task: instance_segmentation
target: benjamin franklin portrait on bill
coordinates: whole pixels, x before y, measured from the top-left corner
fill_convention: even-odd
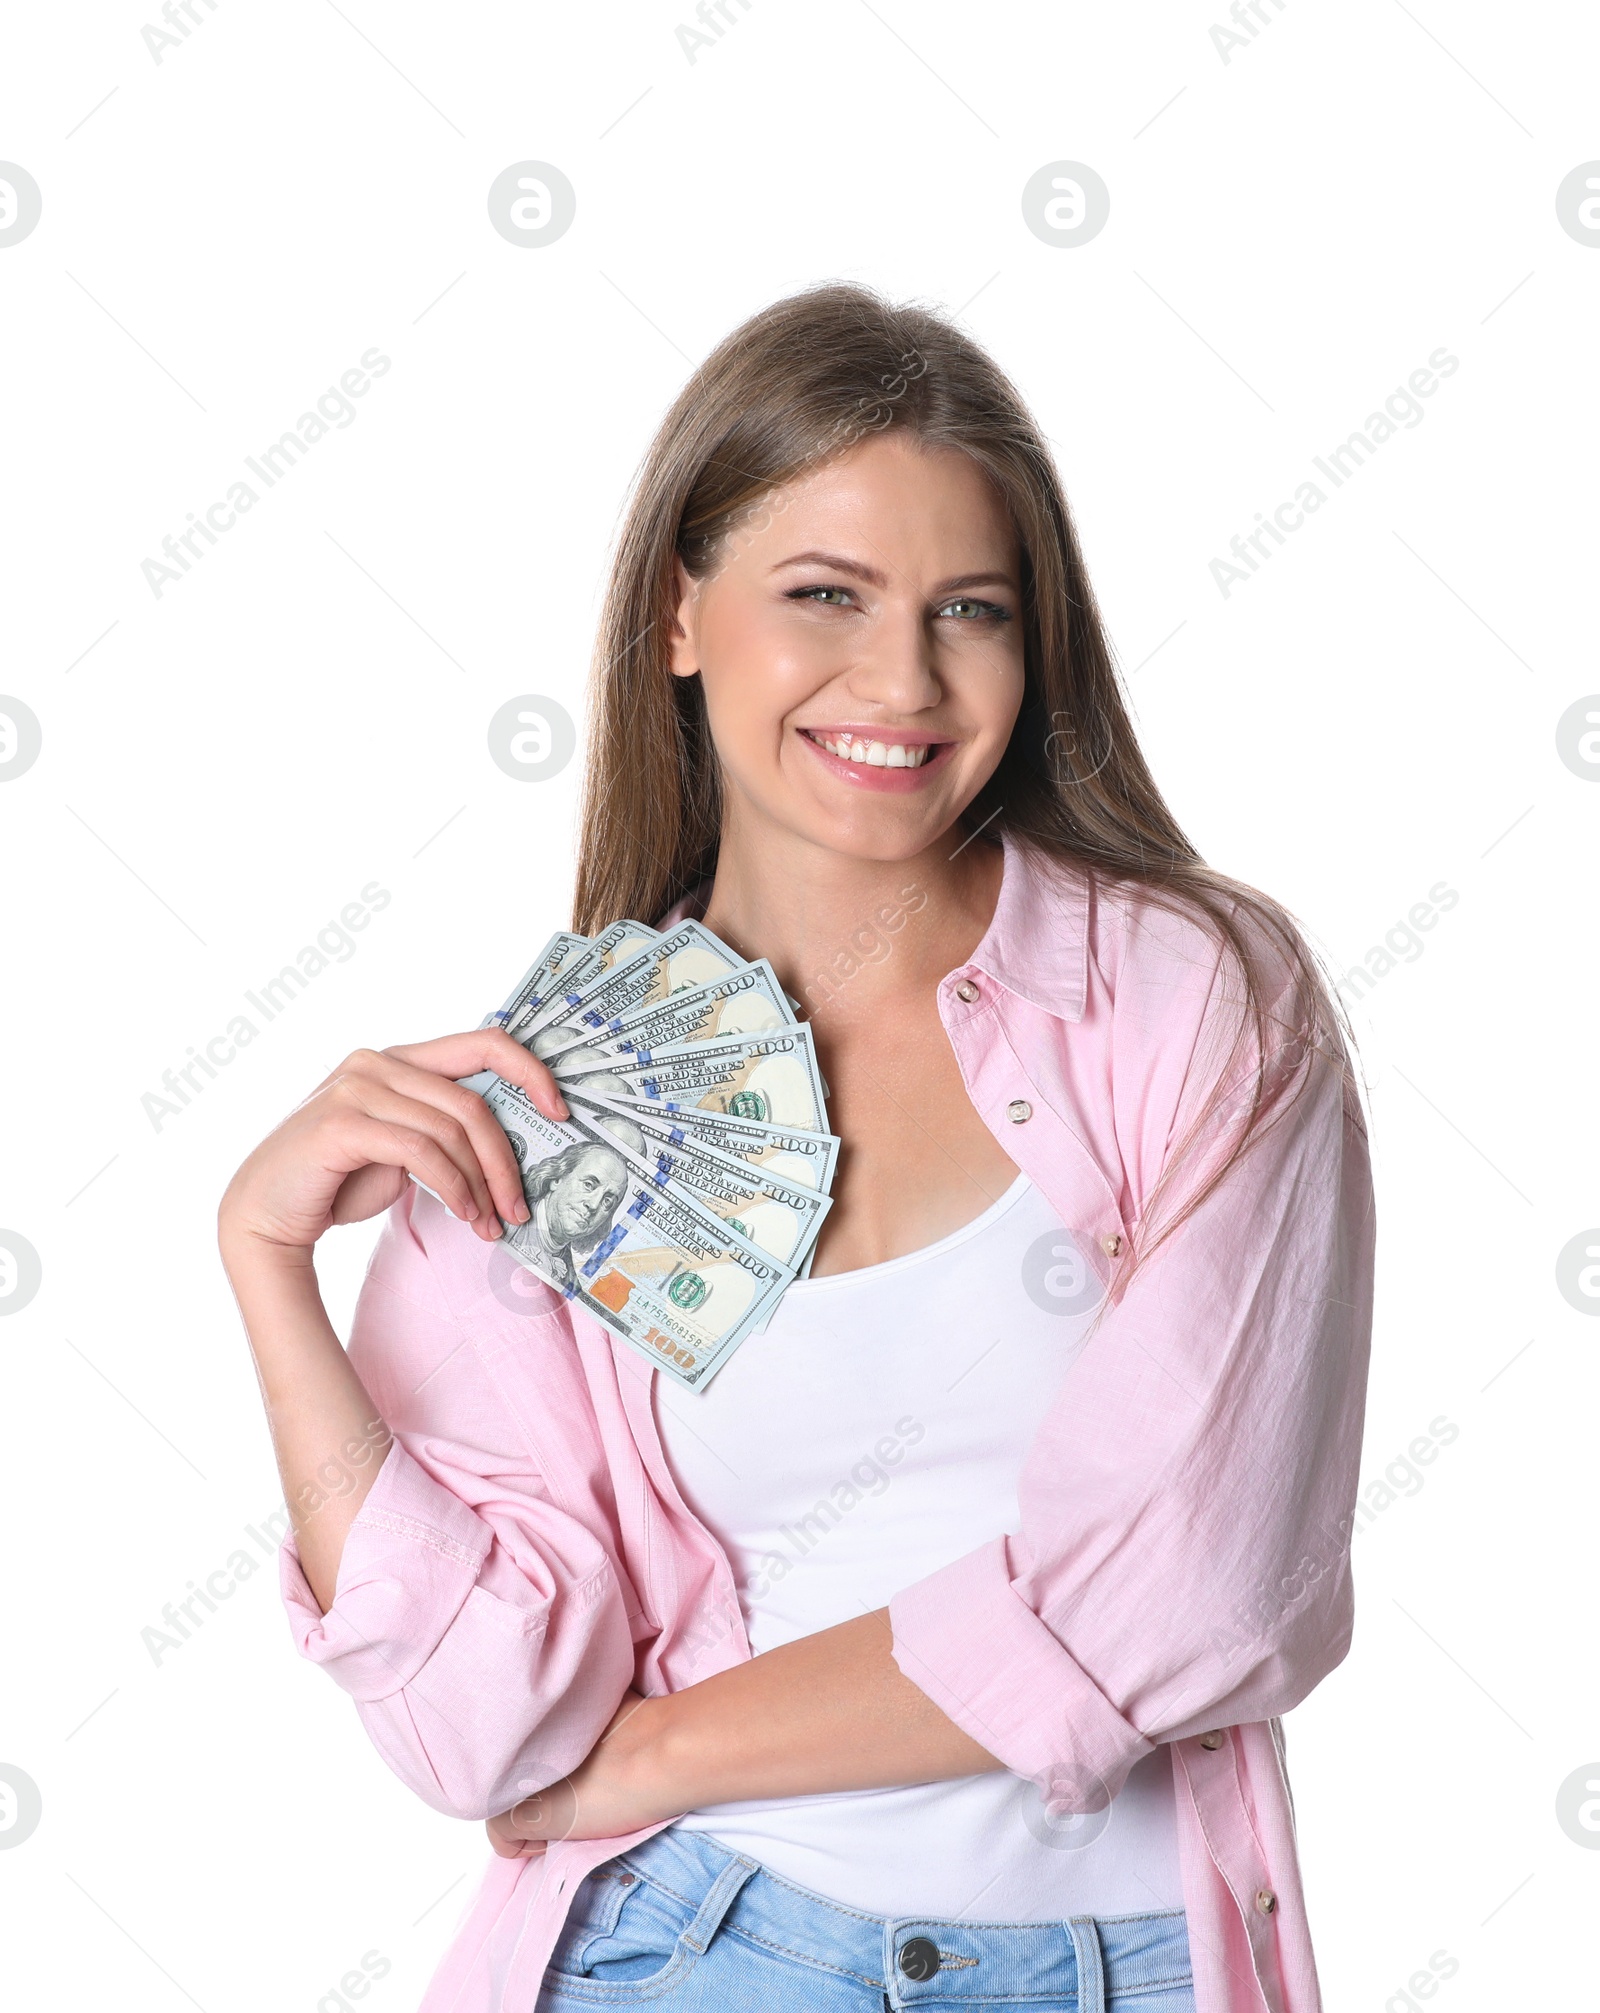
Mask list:
[[[606,1235],[627,1192],[628,1170],[623,1157],[601,1132],[611,1128],[635,1152],[643,1149],[643,1134],[624,1121],[597,1120],[572,1122],[590,1136],[523,1170],[524,1195],[531,1212],[529,1222],[510,1228],[504,1241],[551,1282],[564,1290],[576,1283],[578,1264]]]

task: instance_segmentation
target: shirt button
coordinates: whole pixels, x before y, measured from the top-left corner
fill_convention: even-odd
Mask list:
[[[1215,1751],[1223,1746],[1226,1736],[1223,1730],[1215,1730],[1206,1733],[1199,1737],[1199,1743],[1202,1748],[1211,1751]]]
[[[1258,1891],[1255,1897],[1255,1905],[1258,1911],[1268,1916],[1275,1911],[1277,1904],[1277,1898],[1273,1892],[1267,1889],[1263,1889]]]
[[[1113,1259],[1119,1256],[1123,1247],[1123,1240],[1120,1234],[1111,1233],[1101,1238],[1101,1246],[1105,1253]]]
[[[979,999],[979,989],[972,981],[963,981],[955,988],[957,997],[965,1003],[971,1003]]]
[[[1020,1124],[1028,1121],[1032,1115],[1032,1106],[1028,1101],[1019,1099],[1011,1102],[1007,1108],[1007,1116],[1012,1123]]]

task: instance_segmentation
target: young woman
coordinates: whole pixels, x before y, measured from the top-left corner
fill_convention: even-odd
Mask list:
[[[299,1647],[349,1691],[384,1758],[436,1810],[487,1821],[496,1855],[425,2003],[440,2013],[565,2013],[581,2006],[862,2013],[928,2004],[1086,2013],[1312,2013],[1318,2004],[1278,1722],[1346,1652],[1352,1615],[1348,1562],[1370,1319],[1373,1234],[1365,1129],[1332,997],[1284,911],[1200,863],[1139,755],[1051,457],[1013,387],[944,319],[835,285],[783,300],[733,333],[689,382],[650,449],[620,541],[599,652],[574,929],[697,916],[744,956],[765,955],[809,1016],[843,1152],[812,1269],[702,1392],[686,1393],[496,1246],[529,1217],[507,1139],[460,1077],[492,1068],[562,1119],[555,1078],[502,1030],[353,1053],[243,1164],[221,1205],[220,1240],[255,1355],[293,1524],[282,1580]],[[321,1307],[312,1252],[328,1226],[388,1210],[345,1352]]]

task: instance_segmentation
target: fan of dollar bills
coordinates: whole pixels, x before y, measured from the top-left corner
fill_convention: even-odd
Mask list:
[[[840,1140],[829,1132],[813,1038],[766,960],[746,961],[695,921],[661,931],[623,920],[589,938],[562,932],[552,938],[504,1006],[482,1025],[500,1025],[552,1069],[572,1114],[565,1124],[545,1118],[519,1089],[490,1071],[462,1080],[483,1096],[511,1140],[531,1218],[505,1232],[502,1247],[690,1389],[702,1389],[742,1340],[765,1326],[788,1284],[806,1272],[828,1200]]]

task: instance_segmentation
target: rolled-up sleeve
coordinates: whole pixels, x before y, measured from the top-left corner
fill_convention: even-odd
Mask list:
[[[1018,1484],[1019,1526],[904,1589],[888,1605],[897,1665],[976,1741],[1063,1804],[1094,1807],[1156,1743],[1273,1717],[1297,1704],[1347,1652],[1353,1615],[1348,1555],[1366,1385],[1374,1249],[1371,1181],[1365,1127],[1338,1037],[1324,1050],[1305,1043],[1303,993],[1274,985],[1267,1044],[1256,1045],[1218,957],[1205,981],[1195,970],[1159,1016],[1140,1011],[1092,1032],[1116,1061],[1107,1073],[1133,1160],[1154,1178],[1132,1180],[1137,1265],[1112,1295],[1030,1447]],[[1263,1062],[1257,1126],[1243,1155],[1203,1194],[1248,1130],[1258,1061]],[[1198,1206],[1161,1241],[1154,1234],[1198,1195]]]
[[[349,1353],[393,1439],[344,1542],[332,1605],[324,1614],[306,1581],[292,1533],[280,1551],[280,1585],[296,1647],[351,1695],[373,1743],[398,1776],[435,1809],[464,1818],[489,1817],[568,1772],[589,1752],[633,1677],[630,1601],[608,1538],[598,1451],[587,1461],[582,1371],[556,1295],[542,1319],[462,1290],[482,1277],[482,1260],[436,1202],[413,1189],[395,1205],[373,1255],[353,1319]],[[496,1357],[511,1349],[541,1352],[560,1448],[554,1463],[534,1443],[495,1373]]]

